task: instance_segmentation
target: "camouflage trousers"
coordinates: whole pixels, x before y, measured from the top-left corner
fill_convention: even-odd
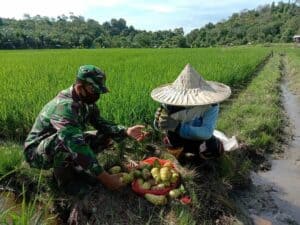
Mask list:
[[[81,188],[79,187],[83,185],[74,185],[71,183],[75,180],[80,183],[86,183],[91,184],[95,183],[95,178],[91,175],[85,171],[80,168],[74,159],[74,154],[63,147],[60,140],[58,138],[56,133],[42,140],[37,146],[32,146],[24,151],[26,161],[30,164],[31,167],[41,169],[47,169],[54,168],[54,177],[56,180],[59,187],[66,187],[68,186],[72,189]],[[95,154],[96,154],[102,151],[112,143],[112,139],[111,138],[96,131],[89,131],[84,133],[84,137],[85,141],[91,148]],[[70,192],[76,192],[82,190],[73,190]]]

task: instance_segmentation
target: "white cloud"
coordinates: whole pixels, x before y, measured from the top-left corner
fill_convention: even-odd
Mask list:
[[[132,8],[139,10],[143,10],[156,13],[172,13],[176,11],[176,4],[171,5],[169,4],[156,3],[152,3],[149,1],[133,1],[135,0],[131,1],[128,5]]]
[[[0,10],[0,16],[2,17],[17,18],[21,18],[26,13],[32,16],[37,15],[53,17],[64,14],[67,15],[72,12],[76,15],[83,15],[87,13],[90,8],[97,7],[112,7],[126,2],[126,0],[50,0],[25,0],[27,1],[21,0],[9,0],[5,2],[6,3],[1,5]]]
[[[143,9],[159,13],[171,13],[176,11],[176,9],[174,7],[166,5],[158,4],[148,4],[141,7],[139,8],[143,8]]]

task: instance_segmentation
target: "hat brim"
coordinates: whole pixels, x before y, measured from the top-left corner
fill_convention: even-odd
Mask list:
[[[205,105],[217,103],[221,102],[228,98],[231,94],[231,90],[229,86],[218,82],[210,81],[205,81],[209,84],[210,88],[204,90],[199,88],[191,89],[181,89],[170,84],[163,85],[159,87],[154,89],[151,93],[151,97],[156,101],[162,103],[170,105],[179,106],[192,106]]]

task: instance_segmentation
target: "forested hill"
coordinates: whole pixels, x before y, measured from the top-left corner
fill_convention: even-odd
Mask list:
[[[239,13],[234,13],[228,20],[220,22],[216,24],[209,23],[204,28],[192,30],[187,36],[187,41],[191,47],[204,47],[218,45],[238,45],[252,43],[281,42],[292,42],[294,34],[300,34],[300,4],[278,3],[276,6],[273,2],[272,4],[259,7],[254,10],[245,10]]]
[[[125,19],[111,19],[111,21],[101,24],[94,20],[71,14],[68,16],[60,16],[55,19],[47,17],[24,15],[23,20],[10,19],[0,18],[0,49],[48,48],[109,48],[113,47],[136,48],[154,48],[193,47],[204,47],[222,45],[236,45],[252,43],[281,42],[291,42],[293,35],[300,34],[300,5],[295,3],[284,3],[280,3],[262,6],[252,10],[245,10],[239,13],[233,14],[229,19],[215,24],[209,23],[202,28],[196,29],[185,35],[182,28],[155,32],[139,30],[127,25]]]

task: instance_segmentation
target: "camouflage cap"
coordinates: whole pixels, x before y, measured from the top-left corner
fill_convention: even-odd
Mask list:
[[[90,83],[93,87],[95,91],[96,92],[102,94],[106,93],[108,92],[108,88],[105,86],[106,76],[99,68],[93,65],[82,65],[84,66],[80,66],[77,75],[77,79],[83,81]]]

